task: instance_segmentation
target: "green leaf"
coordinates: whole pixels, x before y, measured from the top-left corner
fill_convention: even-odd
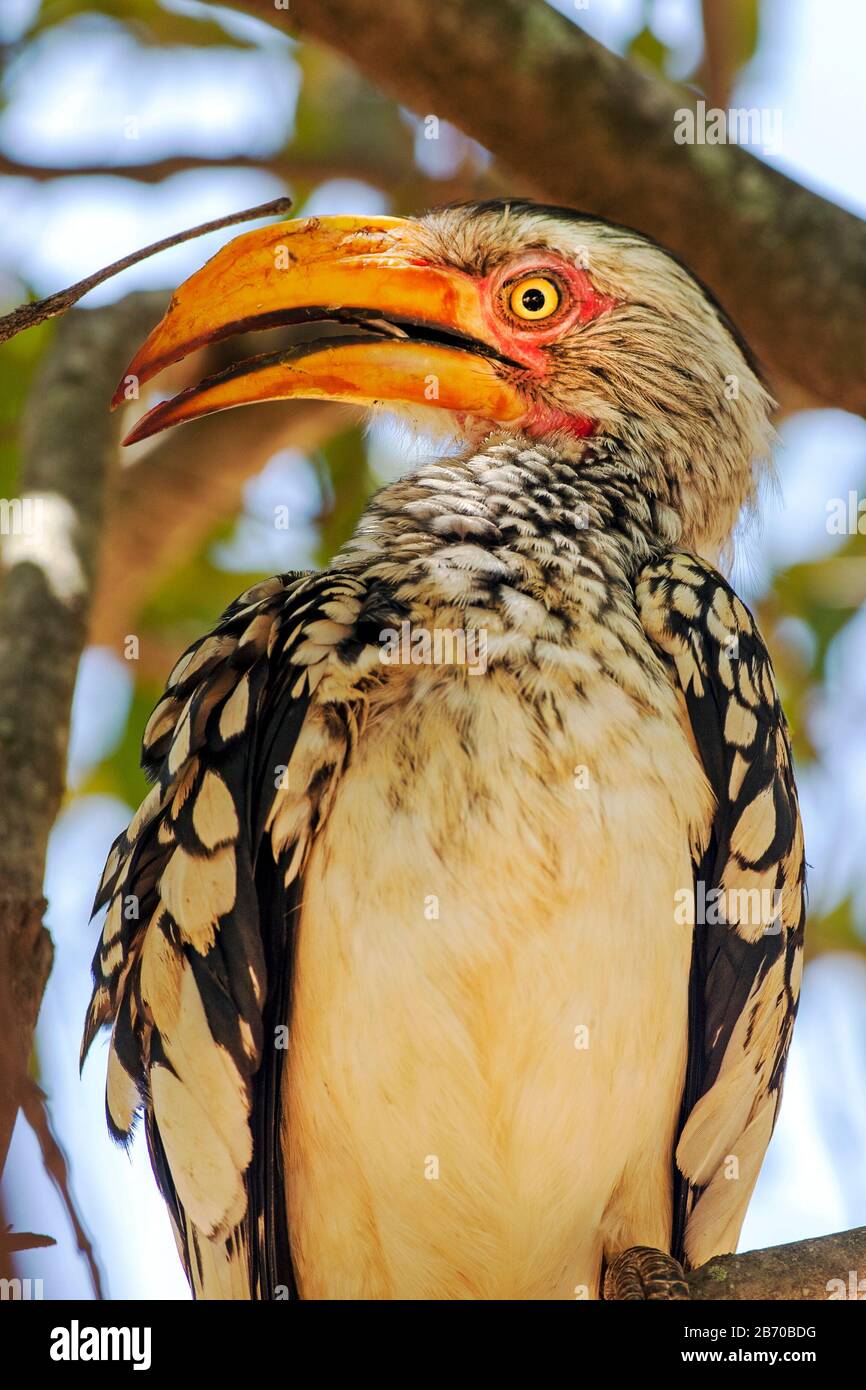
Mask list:
[[[664,73],[669,52],[668,48],[653,32],[649,26],[645,25],[631,40],[628,45],[627,54],[630,58],[636,58],[649,66],[657,72]]]

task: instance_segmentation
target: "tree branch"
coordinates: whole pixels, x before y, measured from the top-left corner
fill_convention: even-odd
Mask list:
[[[95,287],[126,269],[165,250],[208,233],[261,217],[286,214],[291,207],[291,198],[280,197],[266,203],[221,217],[171,235],[128,255],[78,282],[41,300],[22,305],[0,319],[0,344],[28,328],[64,313]]]
[[[274,156],[254,157],[235,155],[218,156],[178,155],[142,163],[57,166],[22,162],[0,153],[0,175],[25,178],[41,183],[79,177],[117,177],[148,185],[156,184],[181,172],[203,169],[253,169],[270,173],[286,181],[291,187],[296,181],[316,185],[332,180],[360,181],[397,199],[402,206],[421,210],[433,204],[471,198],[483,198],[514,191],[513,179],[509,186],[495,167],[477,168],[469,161],[444,177],[424,174],[408,157],[405,161],[352,147],[323,154],[308,155],[296,150],[285,150]]]
[[[618,58],[540,0],[395,0],[385,8],[371,0],[293,0],[289,11],[275,10],[272,0],[231,0],[235,7],[338,49],[399,100],[421,114],[438,113],[476,139],[539,194],[635,225],[683,256],[720,297],[773,373],[783,374],[824,403],[866,414],[866,225],[856,217],[776,171],[735,145],[675,144],[674,112],[695,104],[693,95]]]
[[[138,296],[110,308],[72,315],[62,322],[39,370],[25,415],[20,501],[5,500],[4,577],[0,601],[0,804],[4,809],[0,851],[0,1150],[2,1169],[23,1090],[38,1012],[53,957],[50,938],[42,923],[42,886],[48,837],[61,803],[64,787],[69,715],[78,662],[85,640],[101,528],[106,474],[116,457],[120,420],[105,409],[114,385],[149,322]]]
[[[689,1289],[693,1300],[743,1300],[752,1299],[768,1301],[819,1300],[866,1297],[866,1293],[858,1292],[860,1279],[866,1272],[866,1227],[766,1249],[713,1258],[688,1276]]]
[[[317,183],[333,179],[361,180],[386,192],[407,175],[408,167],[405,163],[361,155],[353,150],[347,153],[339,151],[330,156],[307,156],[294,150],[270,156],[227,155],[223,156],[175,155],[156,160],[122,164],[98,164],[59,166],[23,162],[0,153],[0,175],[28,178],[41,183],[69,177],[118,177],[148,184],[158,183],[181,172],[204,169],[224,170],[228,168],[254,169],[273,173],[285,179],[297,179]]]

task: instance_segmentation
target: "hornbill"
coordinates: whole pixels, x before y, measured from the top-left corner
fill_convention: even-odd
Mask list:
[[[325,573],[284,573],[249,588],[178,661],[143,736],[143,764],[154,785],[109,857],[95,905],[106,908],[83,1044],[110,1025],[106,1108],[112,1135],[126,1142],[142,1110],[149,1151],[194,1294],[202,1298],[516,1299],[684,1297],[683,1271],[734,1248],[777,1113],[800,982],[804,915],[803,845],[788,735],[767,652],[750,613],[717,569],[769,463],[771,402],[749,351],[714,297],[669,252],[635,231],[563,208],[512,199],[446,207],[419,218],[308,217],[241,234],[183,284],[127,371],[142,384],[196,348],[239,331],[305,322],[322,336],[233,366],[149,410],[128,440],[225,407],[277,398],[320,397],[393,410],[450,441],[375,497]]]

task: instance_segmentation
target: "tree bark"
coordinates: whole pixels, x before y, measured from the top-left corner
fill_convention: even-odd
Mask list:
[[[0,805],[3,809],[0,861],[0,1162],[1,1172],[21,1098],[37,1017],[52,958],[51,939],[41,920],[45,906],[42,891],[47,844],[64,792],[69,715],[77,668],[85,639],[96,570],[106,477],[116,455],[120,420],[106,409],[116,381],[143,333],[149,317],[139,295],[109,309],[69,314],[59,325],[39,371],[24,420],[20,511],[8,503],[3,552],[4,575],[0,601]]]
[[[687,1276],[692,1300],[737,1300],[792,1301],[843,1299],[866,1300],[866,1227],[771,1248],[717,1257]]]
[[[614,55],[541,0],[395,0],[384,7],[376,0],[292,0],[289,10],[275,9],[272,0],[232,0],[233,5],[284,29],[319,40],[344,53],[393,96],[422,115],[437,113],[479,141],[538,195],[634,225],[681,255],[718,295],[773,374],[784,376],[826,405],[866,414],[866,223],[800,185],[735,145],[675,144],[675,111],[694,106],[694,95]]]

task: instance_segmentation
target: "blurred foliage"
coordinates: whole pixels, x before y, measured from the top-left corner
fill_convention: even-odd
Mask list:
[[[220,23],[218,18],[208,16],[203,6],[202,13],[195,16],[162,5],[156,0],[77,0],[42,0],[26,36],[31,38],[80,14],[98,14],[123,22],[140,43],[151,45],[186,44],[198,47],[232,44],[244,47],[251,46],[251,40],[240,37]],[[218,7],[211,7],[214,15],[218,14]]]
[[[137,806],[147,792],[147,782],[141,767],[141,735],[147,721],[162,692],[162,686],[155,680],[140,676],[136,681],[126,723],[122,737],[109,756],[93,768],[76,792],[77,795],[105,795],[115,797],[131,806]]]
[[[9,497],[15,495],[20,464],[20,427],[25,405],[31,390],[34,374],[44,351],[53,334],[54,323],[46,322],[0,345],[0,380],[2,387],[0,394],[0,496]]]
[[[312,160],[319,159],[325,167],[332,159],[350,168],[353,152],[358,159],[361,172],[371,164],[371,154],[384,170],[395,172],[411,167],[413,141],[409,128],[398,107],[336,53],[309,45],[303,45],[297,50],[296,58],[302,79],[295,119],[294,147],[302,149]]]
[[[855,923],[852,900],[849,896],[825,913],[810,912],[805,942],[806,956],[808,960],[829,951],[852,952],[864,953],[864,940]]]
[[[324,566],[353,532],[365,503],[373,490],[374,480],[368,464],[364,435],[362,429],[355,429],[336,436],[312,457],[322,489],[324,504],[318,518],[319,542],[316,555],[317,564]]]
[[[757,49],[760,27],[760,0],[725,0],[724,11],[730,48],[729,61],[734,70],[738,70],[746,65],[754,55]]]
[[[287,148],[264,157],[262,167],[281,175],[281,154],[293,175],[283,175],[300,213],[322,183],[337,176],[356,178],[376,188],[394,211],[407,211],[448,198],[514,185],[489,167],[484,154],[458,133],[432,150],[417,139],[418,123],[340,57],[315,46],[273,37],[264,25],[230,23],[222,7],[164,0],[35,0],[29,24],[18,37],[4,32],[2,55],[10,65],[2,96],[7,104],[14,99],[14,59],[47,32],[93,14],[124,26],[141,46],[186,45],[206,50],[217,63],[221,47],[248,50],[252,64],[258,43],[269,44],[285,64],[287,82],[300,82]],[[812,734],[812,714],[825,695],[827,661],[833,645],[866,599],[866,536],[843,537],[832,555],[792,565],[775,576],[757,611],[773,655],[800,765],[814,764],[818,754]],[[128,663],[137,674],[125,731],[117,746],[93,769],[77,795],[104,791],[135,805],[145,786],[139,766],[139,735],[161,688],[160,675],[190,641],[210,626],[228,602],[261,573],[226,572],[214,559],[215,546],[231,537],[237,518],[227,516],[204,533],[194,551],[176,571],[158,575],[141,611],[128,615],[130,626],[155,655],[153,662]],[[756,53],[760,20],[760,0],[732,0],[712,8],[712,62],[673,50],[658,17],[664,6],[645,0],[625,49],[631,57],[656,71],[703,87],[711,68],[722,92]],[[350,534],[376,481],[363,431],[356,429],[337,434],[309,457],[323,497],[315,525],[314,560],[323,565]],[[27,332],[0,348],[0,487],[5,496],[14,492],[18,463],[16,425],[51,328]],[[811,918],[810,951],[863,946],[846,884],[839,884],[839,901]],[[168,125],[155,161],[173,153]],[[185,149],[182,132],[176,132],[176,153]],[[20,281],[19,267],[5,268]],[[296,563],[309,563],[307,552]]]
[[[645,22],[643,26],[634,36],[628,46],[629,57],[639,60],[660,72],[665,72],[669,55],[667,47],[657,36],[649,24]]]
[[[718,68],[734,76],[751,60],[757,50],[760,28],[761,6],[758,0],[705,0],[704,10],[714,15],[714,39],[723,50],[713,55]],[[643,0],[640,26],[625,46],[628,56],[665,75],[672,75],[672,61],[676,56],[654,27],[657,9],[656,0]],[[690,74],[676,74],[685,81],[704,90],[707,65],[706,51]]]
[[[139,628],[148,632],[158,632],[170,637],[178,653],[206,628],[212,626],[216,618],[238,594],[262,576],[259,572],[228,571],[215,565],[212,555],[215,544],[230,539],[234,524],[233,519],[228,518],[219,523],[207,536],[198,550],[178,569],[166,576],[149,598],[138,615]],[[183,595],[182,609],[178,607],[178,595]]]

